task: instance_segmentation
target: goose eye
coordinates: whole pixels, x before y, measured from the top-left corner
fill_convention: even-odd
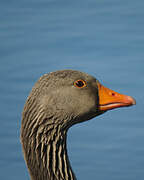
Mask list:
[[[74,82],[74,86],[80,88],[82,88],[86,86],[86,82],[83,80],[78,80]]]

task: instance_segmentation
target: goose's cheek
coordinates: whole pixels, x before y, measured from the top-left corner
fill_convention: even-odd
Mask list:
[[[82,117],[86,115],[90,115],[89,114],[94,117],[94,113],[95,115],[98,110],[98,106],[96,97],[93,97],[83,96],[83,98],[79,99],[76,100],[75,103],[71,103],[71,104],[75,104],[71,107],[69,108],[74,112],[72,113],[76,116]]]

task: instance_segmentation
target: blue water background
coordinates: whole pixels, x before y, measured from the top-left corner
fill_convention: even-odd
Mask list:
[[[58,0],[2,0],[0,3],[0,117],[0,180],[19,179],[24,180],[29,179],[28,172],[23,159],[19,137],[20,131],[21,113],[27,96],[32,87],[39,77],[45,73],[62,69],[75,69],[86,72],[96,77],[106,86],[121,93],[127,94],[133,96],[137,101],[137,105],[129,108],[123,108],[108,112],[90,121],[73,126],[69,131],[68,136],[68,150],[72,166],[78,180],[96,179],[101,180],[144,180],[144,0],[84,0],[74,1]]]

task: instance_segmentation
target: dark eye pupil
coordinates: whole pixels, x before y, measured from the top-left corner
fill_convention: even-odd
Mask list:
[[[74,86],[80,88],[82,88],[86,86],[86,82],[83,80],[78,80],[74,82]]]
[[[81,81],[77,81],[76,84],[79,88],[80,87],[84,86],[84,83]]]

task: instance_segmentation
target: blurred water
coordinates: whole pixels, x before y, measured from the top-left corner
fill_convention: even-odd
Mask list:
[[[103,180],[143,180],[144,176],[144,145],[143,141],[144,133],[144,114],[143,110],[144,102],[144,96],[143,92],[144,86],[144,10],[144,1],[140,0],[136,1],[132,0],[103,0],[99,1],[89,0],[70,1],[62,0],[61,1],[55,0],[27,0],[23,1],[19,0],[7,1],[2,0],[0,4],[1,23],[0,24],[0,60],[1,64],[0,69],[0,107],[1,111],[0,142],[0,180],[19,179],[28,179],[28,173],[23,158],[19,138],[20,130],[21,112],[27,96],[34,83],[42,74],[60,69],[75,69],[87,72],[95,76],[107,86],[119,92],[134,96],[138,102],[135,107],[119,109],[105,113],[105,114],[85,123],[79,124],[71,128],[68,135],[68,148],[72,166],[78,180],[96,179]]]

